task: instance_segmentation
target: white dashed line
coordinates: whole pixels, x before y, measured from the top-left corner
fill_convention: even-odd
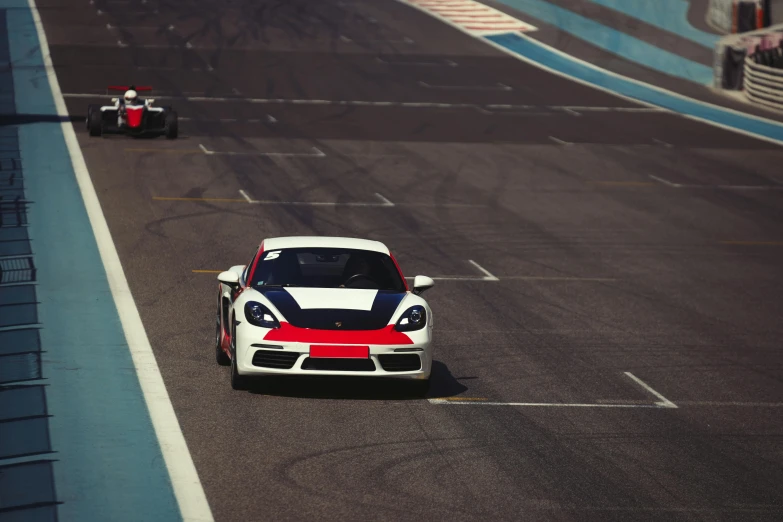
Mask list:
[[[549,136],[549,139],[558,144],[566,146],[571,145],[573,145],[573,143],[562,140],[553,136]]]
[[[430,89],[451,90],[473,90],[510,91],[514,89],[507,85],[500,83],[499,82],[492,86],[470,86],[448,85],[432,85],[423,81],[419,81],[418,84],[423,87]]]
[[[653,137],[652,141],[667,148],[672,148],[673,146],[671,144],[661,140],[654,138]]]
[[[385,197],[379,193],[375,193],[376,196],[383,202],[385,206],[395,206],[394,203],[393,203]]]
[[[467,261],[471,264],[481,272],[485,275],[483,279],[489,281],[499,281],[499,279],[493,275],[488,271],[479,265],[479,264],[472,260]]]
[[[207,155],[247,156],[260,156],[283,157],[316,157],[321,158],[326,157],[326,154],[316,147],[311,147],[312,153],[300,153],[278,152],[267,152],[249,151],[245,152],[233,151],[216,151],[207,149],[203,144],[199,144],[199,148]]]
[[[660,400],[654,404],[668,408],[677,408],[677,405],[676,405],[644,382],[640,379],[629,372],[624,372],[624,374],[636,382],[640,386]]]

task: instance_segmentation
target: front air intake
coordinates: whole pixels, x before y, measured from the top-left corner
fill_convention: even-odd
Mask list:
[[[413,354],[395,355],[397,354],[385,354],[377,356],[384,371],[391,372],[395,372],[416,371],[421,369],[421,360],[419,355]]]
[[[252,362],[253,366],[277,369],[291,369],[296,362],[299,356],[299,353],[293,352],[262,350],[257,350],[253,356]]]

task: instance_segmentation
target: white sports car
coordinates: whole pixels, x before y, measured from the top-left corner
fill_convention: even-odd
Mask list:
[[[420,294],[434,285],[432,278],[416,275],[411,291],[394,257],[383,243],[362,239],[331,237],[278,237],[264,240],[248,265],[237,265],[219,274],[215,350],[218,363],[231,366],[231,384],[234,389],[243,389],[249,376],[276,375],[326,375],[405,378],[422,395],[428,391],[432,362],[431,346],[433,321],[432,311]]]

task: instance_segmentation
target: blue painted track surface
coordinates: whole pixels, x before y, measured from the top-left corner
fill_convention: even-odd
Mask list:
[[[720,38],[718,35],[702,31],[692,26],[688,21],[688,11],[691,4],[685,0],[589,0],[593,3],[607,7],[672,33],[688,39],[705,47],[712,49]]]
[[[567,33],[626,60],[635,62],[665,74],[702,84],[711,84],[713,77],[712,68],[667,51],[632,36],[550,3],[545,0],[499,0],[502,4],[554,26]]]
[[[4,125],[0,137],[4,170],[0,171],[0,187],[10,180],[13,155],[18,161],[14,182],[3,194],[22,194],[30,202],[25,209],[26,227],[21,223],[0,228],[0,260],[29,257],[37,270],[3,270],[7,280],[11,273],[16,281],[0,284],[0,306],[7,324],[0,324],[0,356],[6,361],[0,374],[0,475],[0,511],[0,517],[21,521],[64,521],[179,520],[180,516],[163,458],[155,435],[70,160],[44,67],[32,14],[25,2],[2,0],[0,8],[4,15],[1,38],[7,57],[1,81]]]
[[[490,41],[526,58],[573,78],[614,91],[629,97],[687,115],[731,127],[760,136],[783,141],[783,124],[761,119],[673,94],[646,84],[612,74],[602,69],[585,64],[559,53],[532,39],[516,33],[508,33],[485,37]]]

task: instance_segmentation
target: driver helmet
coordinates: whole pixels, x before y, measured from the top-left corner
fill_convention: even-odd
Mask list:
[[[126,104],[134,102],[137,98],[137,93],[136,91],[131,89],[132,90],[127,90],[124,95],[124,100]]]

